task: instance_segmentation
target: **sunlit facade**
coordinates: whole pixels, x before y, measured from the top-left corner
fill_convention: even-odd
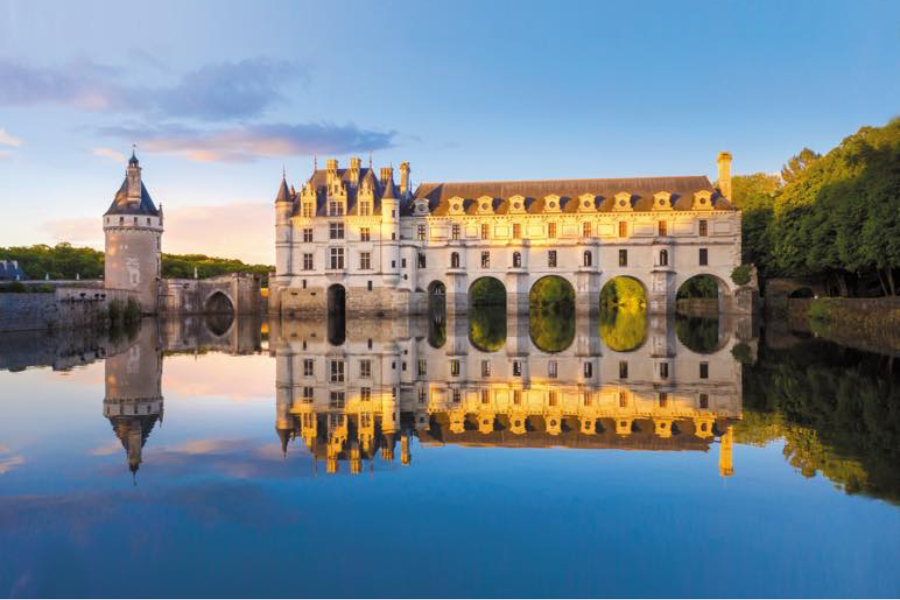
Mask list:
[[[613,277],[628,276],[640,282],[649,300],[650,313],[673,313],[677,288],[696,275],[711,275],[718,284],[723,311],[747,311],[730,276],[741,257],[740,213],[731,206],[731,154],[719,154],[719,185],[715,188],[705,176],[456,183],[422,183],[413,190],[409,163],[400,164],[400,185],[395,184],[393,168],[382,168],[378,174],[355,157],[344,170],[332,158],[296,190],[283,178],[276,199],[276,272],[270,284],[270,313],[325,312],[330,305],[345,305],[350,314],[394,314],[425,313],[430,295],[444,295],[450,312],[467,311],[470,288],[479,278],[490,277],[503,283],[509,312],[526,312],[530,290],[543,276],[560,276],[572,286],[579,312],[590,312],[598,306],[600,288]]]

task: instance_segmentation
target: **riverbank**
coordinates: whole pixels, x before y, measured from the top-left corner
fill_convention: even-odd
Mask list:
[[[786,318],[789,328],[795,331],[808,331],[842,345],[868,351],[900,355],[900,297],[887,297],[883,298],[841,298],[791,299],[788,303]]]

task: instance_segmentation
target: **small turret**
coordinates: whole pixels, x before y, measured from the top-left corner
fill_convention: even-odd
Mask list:
[[[410,166],[409,162],[402,162],[400,165],[400,171],[401,175],[400,182],[400,192],[403,197],[406,197],[410,190]]]
[[[286,182],[286,177],[284,173],[283,174],[282,180],[275,200],[276,204],[281,203],[288,203],[292,202],[292,195],[290,191]]]

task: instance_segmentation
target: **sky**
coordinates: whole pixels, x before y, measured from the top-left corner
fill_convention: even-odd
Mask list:
[[[676,175],[716,175],[715,154],[726,149],[734,155],[734,173],[773,172],[805,146],[824,153],[864,125],[881,125],[900,113],[900,1],[883,1],[477,2],[369,2],[161,1],[136,3],[0,0],[0,247],[64,241],[103,248],[101,217],[122,181],[126,158],[136,144],[145,182],[156,203],[165,206],[164,252],[198,252],[266,264],[274,263],[273,202],[283,170],[298,189],[312,171],[314,155],[347,163],[350,156],[372,157],[376,168],[410,161],[413,182]]]

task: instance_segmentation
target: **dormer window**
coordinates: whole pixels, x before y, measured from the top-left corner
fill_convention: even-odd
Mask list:
[[[454,197],[449,200],[450,210],[451,214],[463,214],[464,210],[464,202],[463,198],[458,197]]]
[[[584,194],[579,197],[579,210],[583,212],[593,212],[596,208],[594,195],[590,194]]]
[[[329,216],[343,216],[344,212],[344,206],[342,202],[338,201],[329,201]]]
[[[616,194],[614,200],[614,210],[619,211],[632,211],[632,206],[631,202],[632,196],[629,192],[621,192]]]
[[[487,214],[492,213],[493,209],[493,197],[483,196],[477,199],[479,213]]]
[[[659,192],[654,194],[654,198],[652,208],[654,210],[671,210],[671,194],[668,192]]]
[[[518,195],[513,196],[508,199],[510,211],[516,213],[521,213],[525,211],[525,197]]]
[[[359,205],[359,216],[371,216],[372,212],[372,207],[371,202],[367,201],[361,201]]]
[[[694,194],[693,210],[709,210],[713,209],[711,200],[712,198],[712,193],[707,190],[702,190]]]
[[[560,197],[555,195],[550,195],[545,197],[545,210],[548,212],[558,212],[560,208]]]
[[[302,205],[302,209],[301,213],[303,218],[311,218],[314,216],[313,203],[311,202],[304,202]]]

